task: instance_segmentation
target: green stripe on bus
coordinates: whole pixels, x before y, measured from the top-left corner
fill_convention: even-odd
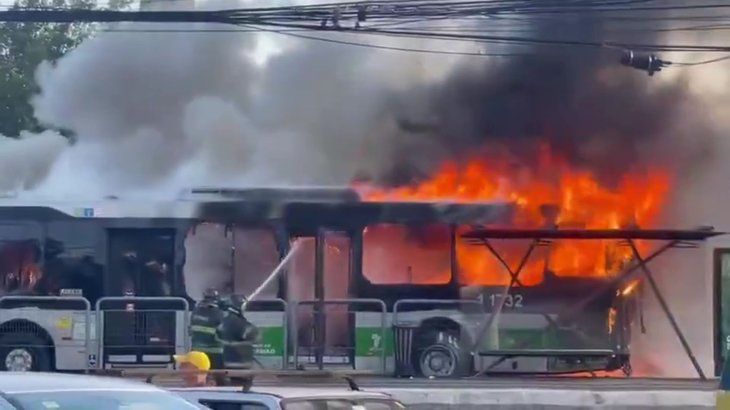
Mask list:
[[[283,327],[279,326],[277,327],[259,327],[260,341],[259,343],[254,344],[254,355],[259,357],[264,356],[280,356],[283,354],[284,342],[284,331]]]
[[[356,343],[355,350],[356,356],[365,357],[376,357],[382,355],[382,350],[384,347],[386,356],[390,356],[393,355],[393,333],[391,328],[385,328],[385,341],[383,338],[380,327],[356,327],[355,341]]]

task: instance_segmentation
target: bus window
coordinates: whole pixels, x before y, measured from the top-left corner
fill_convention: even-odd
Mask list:
[[[108,282],[109,295],[126,295],[159,297],[160,296],[172,296],[175,290],[174,269],[172,268],[174,260],[174,230],[166,229],[108,229],[109,241],[109,269]]]
[[[185,263],[183,269],[185,285],[188,296],[197,301],[201,300],[204,292],[208,288],[214,288],[223,294],[229,294],[233,292],[233,238],[224,224],[210,223],[201,223],[188,231],[185,241]]]
[[[314,300],[315,258],[315,238],[311,237],[300,237],[292,240],[290,245],[293,249],[296,245],[296,253],[294,254],[288,267],[287,286],[287,295],[289,300]]]
[[[510,274],[500,261],[484,244],[476,244],[463,239],[461,235],[471,230],[471,227],[460,227],[457,231],[457,238],[456,248],[458,271],[458,280],[461,285],[468,286],[506,286],[510,284],[511,278]],[[537,247],[531,252],[530,257],[525,263],[518,277],[519,281],[515,286],[532,286],[542,282],[547,260],[548,247]],[[517,269],[530,244],[530,240],[507,240],[491,239],[490,244],[513,270]]]
[[[348,298],[350,270],[350,238],[344,232],[327,232],[324,236],[323,285],[325,300]],[[292,240],[291,247],[297,246],[297,250],[289,266],[287,280],[287,294],[289,299],[299,301],[315,299],[315,264],[316,240],[312,237],[299,237]],[[347,346],[349,334],[348,313],[348,306],[331,304],[325,306],[325,356],[343,356],[343,346]],[[300,346],[306,347],[313,347],[314,337],[313,305],[309,304],[297,310],[298,335]]]
[[[40,264],[41,249],[40,242],[40,232],[31,225],[19,224],[0,225],[0,294],[35,294],[37,286],[42,276],[42,270]]]
[[[349,283],[351,262],[350,257],[350,248],[351,244],[349,236],[341,232],[327,232],[325,236],[324,269],[324,293],[325,299],[343,299],[349,297]],[[349,313],[352,307],[345,305],[330,305],[325,307],[325,331],[326,341],[325,354],[329,355],[344,356],[348,353],[347,347],[351,346],[349,338],[351,326]]]
[[[97,246],[102,231],[93,221],[74,221],[72,222],[53,222],[48,224],[47,236],[44,249],[44,274],[39,287],[39,294],[52,295],[58,295],[64,290],[70,290],[88,299],[92,305],[103,295],[103,265],[99,263]]]
[[[1,284],[2,294],[35,294],[37,286],[42,276],[42,271],[39,264],[40,247],[38,241],[32,240],[26,240],[24,241],[0,241],[0,256]]]
[[[214,288],[224,295],[234,294],[248,296],[264,281],[278,264],[279,256],[273,232],[267,229],[257,229],[213,223],[201,223],[189,231],[185,240],[185,264],[183,268],[185,284],[188,296],[195,300],[200,300],[205,290],[209,288]],[[277,298],[278,288],[275,280],[258,298]]]
[[[388,224],[380,224],[367,227],[363,233],[363,276],[373,284],[445,284],[451,281],[451,234],[450,227],[446,225],[433,225],[411,226]]]
[[[256,229],[241,227],[235,227],[233,231],[234,267],[233,290],[236,295],[249,296],[264,282],[278,264],[279,256],[273,231],[268,229]],[[259,299],[274,298],[278,297],[278,282],[273,280],[258,297]]]
[[[350,238],[342,232],[328,232],[325,236],[324,269],[324,298],[330,299],[348,298],[350,261]],[[315,237],[300,237],[293,240],[291,246],[297,246],[298,250],[293,257],[288,270],[287,284],[288,288],[287,293],[288,297],[293,300],[312,300],[316,297],[314,292],[315,270]]]

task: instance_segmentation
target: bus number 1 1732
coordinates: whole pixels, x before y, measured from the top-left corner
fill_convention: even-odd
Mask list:
[[[504,301],[503,306],[507,308],[523,308],[523,295],[519,294],[508,294],[504,296],[505,300]],[[502,294],[491,294],[484,300],[485,295],[480,295],[480,299],[482,299],[482,303],[488,303],[490,307],[497,307],[500,303],[500,301],[503,296]]]

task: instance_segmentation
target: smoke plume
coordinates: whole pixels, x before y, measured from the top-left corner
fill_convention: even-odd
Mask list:
[[[529,164],[537,141],[548,142],[577,164],[587,166],[608,180],[629,165],[673,161],[682,152],[682,163],[691,163],[698,155],[711,151],[713,128],[697,105],[704,102],[689,91],[690,75],[673,76],[671,81],[656,77],[618,65],[619,53],[582,48],[448,44],[456,49],[518,52],[525,56],[500,59],[411,54],[347,46],[286,37],[272,33],[151,33],[101,32],[54,65],[42,65],[37,74],[41,92],[34,101],[36,116],[45,124],[75,131],[77,144],[65,151],[51,174],[75,184],[63,184],[97,194],[180,188],[185,184],[346,184],[354,177],[376,179],[383,183],[403,184],[428,175],[441,161],[480,149],[503,146]],[[527,36],[542,38],[576,38],[588,41],[662,42],[666,36],[645,32],[628,32],[597,14],[573,21],[542,21],[529,26]],[[111,27],[120,30],[180,27],[125,24]],[[443,47],[443,43],[422,40],[420,46]],[[186,25],[186,29],[211,29],[211,25]],[[54,191],[60,185],[55,181],[42,187]],[[277,51],[262,60],[260,54],[268,49]],[[410,47],[419,47],[418,40],[405,40]],[[385,38],[386,45],[404,41]]]
[[[36,135],[28,132],[22,132],[17,139],[0,136],[0,192],[23,191],[36,188],[38,184],[47,178],[51,167],[67,144],[64,137],[52,131],[47,131]]]

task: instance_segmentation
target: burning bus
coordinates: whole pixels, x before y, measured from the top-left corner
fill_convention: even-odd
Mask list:
[[[39,204],[8,198],[0,207],[0,285],[0,368],[8,370],[81,370],[92,368],[172,367],[172,355],[187,349],[189,310],[209,286],[225,293],[256,297],[245,304],[246,317],[261,330],[262,338],[255,351],[261,367],[339,367],[373,370],[390,374],[452,377],[476,372],[556,373],[622,369],[630,373],[630,331],[641,287],[634,274],[648,241],[695,242],[716,234],[710,231],[663,231],[635,229],[562,228],[556,221],[562,214],[552,206],[539,206],[541,225],[532,229],[523,228],[524,208],[519,198],[511,201],[436,201],[383,198],[384,192],[368,191],[361,186],[356,189],[193,189],[177,201],[152,203],[112,199],[96,202]]]

